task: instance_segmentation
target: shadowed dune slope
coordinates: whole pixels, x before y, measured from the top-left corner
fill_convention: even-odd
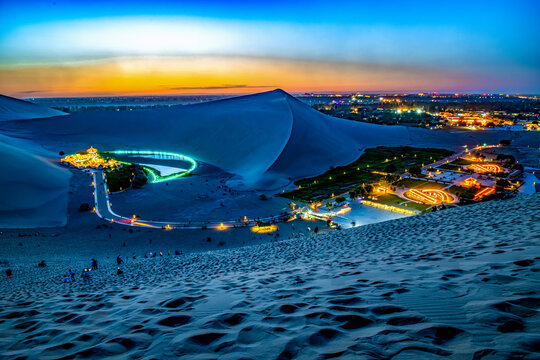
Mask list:
[[[39,157],[31,154],[22,149],[4,142],[4,138],[0,136],[0,166],[2,173],[0,177],[0,228],[35,227],[49,227],[65,225],[66,221],[68,195],[67,191],[71,175],[69,171],[62,169]]]
[[[68,115],[61,111],[45,107],[40,105],[17,99],[2,95],[0,95],[0,121],[4,121],[24,119],[42,118],[63,115]]]

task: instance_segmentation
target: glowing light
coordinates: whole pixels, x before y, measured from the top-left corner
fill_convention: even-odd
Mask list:
[[[505,171],[498,165],[496,164],[474,164],[469,167],[469,168],[477,172],[484,173],[500,173]]]
[[[496,192],[495,187],[486,187],[475,194],[474,199],[475,200],[480,200],[481,198],[492,194]]]
[[[122,163],[110,158],[108,159],[103,158],[98,152],[96,148],[91,147],[85,152],[66,156],[61,158],[60,162],[64,164],[68,164],[77,168],[105,169],[110,169],[118,167],[122,165]]]
[[[274,224],[270,224],[272,225],[267,225],[263,226],[257,225],[251,228],[253,229],[250,229],[254,232],[259,233],[269,233],[278,230],[278,227]]]
[[[220,223],[218,227],[216,229],[220,231],[226,230],[227,228],[228,227],[223,224],[225,223]]]
[[[404,209],[397,207],[379,203],[366,200],[362,200],[361,203],[365,205],[385,210],[408,215],[415,215],[418,213],[412,210]]]
[[[465,179],[463,183],[464,186],[471,187],[478,185],[478,181],[474,178],[470,177],[470,178]]]
[[[168,152],[153,151],[137,150],[116,150],[109,153],[120,155],[151,155],[163,157],[170,158],[174,160],[180,160],[189,162],[191,164],[190,168],[186,170],[179,173],[171,174],[166,176],[162,176],[153,169],[145,166],[145,170],[150,174],[150,183],[158,183],[173,180],[178,178],[183,177],[194,171],[197,167],[197,162],[193,159],[187,156],[180,154]]]
[[[424,203],[434,205],[442,203],[453,203],[454,201],[453,197],[444,191],[437,189],[424,189],[420,190],[416,189],[409,189],[405,194],[405,196],[411,199]]]

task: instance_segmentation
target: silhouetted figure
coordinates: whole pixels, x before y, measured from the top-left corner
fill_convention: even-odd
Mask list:
[[[69,269],[69,274],[72,282],[76,281],[75,280],[75,275],[74,271],[71,270],[73,269]]]
[[[159,255],[160,257],[163,256],[162,252],[159,252]]]
[[[13,276],[12,270],[10,269],[8,269],[5,271],[6,273],[7,278],[12,278]]]
[[[82,273],[81,275],[81,279],[82,277],[84,283],[87,284],[90,282],[90,274],[89,270],[85,268]]]
[[[118,266],[117,269],[117,275],[122,275],[124,273]]]
[[[177,250],[175,250],[175,255],[180,255],[179,251]]]
[[[68,274],[64,274],[63,279],[63,283],[70,283],[71,281],[70,275],[69,277]]]
[[[314,234],[317,234],[319,230],[318,226],[316,226],[314,230]]]
[[[152,256],[152,257],[156,257],[157,256],[157,252],[154,252]]]
[[[98,264],[97,260],[93,258],[91,261],[91,269],[93,270],[97,270],[98,268]]]
[[[122,258],[119,254],[116,259],[117,263],[117,265],[119,265],[123,263],[123,262]]]
[[[45,267],[47,266],[45,262],[45,260],[42,260],[38,265],[38,267]]]
[[[148,258],[148,256],[145,252],[144,257],[147,258]]]

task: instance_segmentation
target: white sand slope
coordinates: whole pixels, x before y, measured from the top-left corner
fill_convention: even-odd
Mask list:
[[[66,113],[40,105],[2,95],[0,95],[0,121],[17,120],[26,119],[43,118],[62,115],[67,115]]]
[[[68,187],[71,175],[69,171],[58,167],[43,159],[15,146],[8,144],[5,137],[0,137],[0,168],[2,172],[0,179],[0,228],[37,227],[52,227],[65,225],[67,218]]]
[[[132,234],[127,247],[112,247],[109,239],[104,243],[75,239],[66,241],[69,251],[57,252],[57,239],[48,237],[39,239],[41,246],[34,256],[23,255],[15,239],[0,238],[4,268],[11,265],[15,275],[13,279],[0,278],[0,357],[8,359],[106,358],[209,359],[416,359],[540,359],[540,221],[540,193],[509,200],[478,204],[311,237],[228,250],[167,256],[167,249],[154,243],[155,251],[163,251],[165,256],[145,259],[141,256],[149,234]],[[100,269],[92,272],[92,283],[61,284],[61,277],[70,267],[79,270],[87,266],[91,257],[98,258]],[[119,252],[128,260],[122,265],[125,275],[116,275],[115,257]],[[42,270],[35,265],[44,257],[50,265]],[[37,239],[29,238],[23,246],[27,250]]]
[[[360,156],[359,148],[370,146],[406,144],[410,142],[407,129],[399,126],[389,127],[366,124],[329,117],[312,109],[281,90],[187,106],[176,106],[166,109],[133,111],[74,114],[68,117],[57,117],[41,121],[24,121],[24,135],[55,147],[62,146],[66,152],[80,150],[92,145],[99,148],[108,149],[126,148],[159,150],[183,153],[239,176],[244,183],[274,188],[292,179],[318,174],[327,170],[330,165],[340,165],[352,162]],[[10,131],[15,135],[23,131],[21,125],[2,125],[5,131]]]

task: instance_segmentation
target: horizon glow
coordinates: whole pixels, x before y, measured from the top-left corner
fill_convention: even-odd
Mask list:
[[[210,1],[203,6],[191,1],[158,1],[151,5],[138,1],[75,3],[59,0],[55,3],[40,1],[0,2],[0,67],[1,93],[21,97],[206,93],[244,93],[281,88],[290,92],[353,91],[412,91],[518,93],[540,93],[540,28],[534,17],[539,13],[540,5],[537,1],[481,1],[473,3],[456,1],[449,4],[418,1],[405,3],[391,0],[379,5],[369,2],[345,2],[338,4],[319,1],[289,3],[284,1],[260,4],[237,1],[228,2]]]

